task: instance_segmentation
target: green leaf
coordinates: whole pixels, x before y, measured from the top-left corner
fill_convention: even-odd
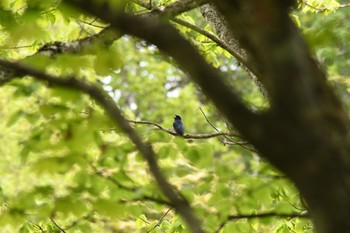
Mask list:
[[[46,13],[46,16],[49,22],[53,25],[54,25],[56,21],[56,17],[54,13],[53,12],[50,12]]]
[[[50,203],[51,204],[45,203],[41,204],[40,204],[35,208],[35,212],[42,218],[47,218],[53,213],[54,209],[53,205]]]
[[[20,227],[23,224],[27,221],[24,213],[22,210],[12,209],[8,211],[3,211],[0,216],[0,226],[6,226],[10,225],[16,228]]]
[[[61,54],[56,57],[55,61],[56,62],[52,65],[60,70],[61,70],[64,75],[70,75],[74,74],[75,75],[79,75],[81,70],[84,69],[88,69],[86,68],[91,67],[91,64],[92,60],[90,56],[80,56],[75,54],[73,55],[68,53],[66,54]]]
[[[190,146],[185,152],[185,157],[187,158],[198,167],[206,167],[210,166],[213,162],[213,152],[212,147],[208,144],[203,143],[198,145]]]
[[[79,101],[82,97],[81,92],[75,89],[71,88],[55,86],[56,87],[54,87],[50,89],[50,93],[52,96],[56,96],[60,98],[63,102],[69,102],[67,101],[74,102],[79,102]]]
[[[157,152],[157,156],[158,154],[159,158],[171,158],[175,159],[177,156],[179,152],[173,145],[163,145],[165,146],[161,146],[159,150]]]
[[[19,110],[17,111],[11,115],[7,122],[6,126],[9,127],[10,127],[16,123],[19,119],[25,115],[25,113],[21,110]]]
[[[276,209],[275,207],[277,213],[288,213],[292,211],[293,211],[293,207],[288,203],[280,202],[282,203],[278,203],[276,207]]]
[[[55,210],[65,215],[71,214],[79,218],[83,216],[87,211],[88,209],[87,207],[82,200],[78,200],[74,198],[71,196],[67,196],[65,197],[61,197],[56,199],[55,204]]]
[[[117,47],[115,46],[111,46],[108,50],[101,48],[97,50],[97,55],[94,64],[94,69],[98,75],[99,75],[103,76],[108,75],[113,71],[119,69],[121,66],[121,61],[119,57],[119,52]]]
[[[86,167],[86,161],[82,158],[80,154],[76,154],[72,153],[73,154],[68,154],[64,156],[57,156],[53,157],[43,158],[35,162],[31,167],[32,171],[33,171],[39,174],[46,173],[52,174],[57,173],[63,173],[69,170],[74,165],[78,165],[82,167]]]
[[[70,110],[66,105],[60,104],[44,104],[40,105],[40,112],[43,114],[48,116],[58,114],[65,114]]]
[[[117,202],[105,199],[97,199],[99,200],[95,201],[93,205],[95,210],[101,214],[104,215],[108,216],[113,219],[127,214],[125,206],[118,203]]]
[[[197,147],[190,147],[188,151],[186,153],[186,157],[192,162],[196,164],[201,158],[201,154]]]

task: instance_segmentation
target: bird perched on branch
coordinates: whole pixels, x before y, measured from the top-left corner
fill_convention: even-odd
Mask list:
[[[179,135],[183,136],[184,134],[184,126],[181,119],[181,116],[177,115],[175,115],[174,120],[173,127],[176,133]]]

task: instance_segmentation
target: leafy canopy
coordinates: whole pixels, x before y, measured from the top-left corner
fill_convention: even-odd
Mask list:
[[[73,89],[54,87],[30,77],[11,80],[0,89],[0,112],[2,119],[0,123],[0,179],[1,194],[0,228],[4,231],[35,232],[45,231],[57,232],[63,229],[70,232],[187,232],[183,220],[170,209],[168,202],[154,182],[143,159],[128,138],[124,136],[99,105],[85,94]],[[54,54],[38,53],[39,48],[57,40],[73,50],[80,46],[80,40],[100,33],[107,25],[95,18],[73,9],[56,0],[43,1],[33,0],[0,1],[0,58],[20,60],[26,64],[58,76],[74,75],[101,87],[110,94],[129,120],[151,120],[170,130],[175,113],[182,115],[186,133],[203,134],[215,131],[207,119],[219,130],[228,132],[231,128],[202,94],[199,88],[193,84],[172,59],[159,52],[156,47],[136,38],[126,35],[119,37],[107,45],[97,40],[78,52],[71,52],[67,49]],[[189,201],[208,232],[312,232],[313,228],[309,220],[302,218],[286,218],[282,216],[306,213],[307,209],[295,188],[282,174],[272,168],[244,143],[223,145],[227,138],[221,137],[191,140],[175,137],[150,125],[133,124],[144,140],[151,143],[157,154],[162,171]],[[299,8],[292,15],[304,33],[314,53],[329,73],[331,83],[336,87],[345,103],[349,106],[349,68],[346,60],[340,58],[346,54],[348,43],[345,36],[348,31],[348,23],[344,20],[350,8],[335,0],[300,1]],[[265,108],[267,103],[240,63],[228,52],[204,35],[185,26],[173,23],[180,32],[195,45],[208,62],[222,71],[228,84],[232,86],[252,108]],[[176,17],[214,34],[213,30],[201,16],[199,10],[195,9]],[[126,6],[127,11],[142,13],[149,11],[135,1],[129,1]],[[170,4],[175,1],[153,1],[154,7]],[[229,137],[230,142],[242,142],[239,137]]]

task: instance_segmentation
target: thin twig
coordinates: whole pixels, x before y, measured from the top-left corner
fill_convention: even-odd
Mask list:
[[[27,221],[39,230],[44,233],[45,231],[40,225],[32,221],[27,218],[26,217],[26,221]]]
[[[350,3],[344,4],[340,4],[340,5],[333,8],[333,9],[325,7],[321,7],[315,6],[310,3],[307,1],[303,0],[302,3],[308,7],[317,11],[323,12],[328,11],[336,10],[342,8],[350,7]]]
[[[73,88],[81,91],[88,95],[101,105],[106,112],[114,122],[126,134],[143,156],[148,165],[150,171],[164,195],[168,198],[176,210],[182,217],[192,231],[196,233],[205,233],[201,226],[202,226],[198,218],[194,215],[193,211],[188,202],[178,190],[170,184],[162,172],[157,162],[156,157],[157,157],[151,145],[144,143],[140,137],[134,129],[124,117],[121,111],[112,98],[102,89],[96,85],[92,85],[84,80],[73,77],[55,77],[38,70],[17,63],[5,61],[0,59],[0,66],[2,66],[15,70],[17,74],[29,75],[49,83],[52,85]]]
[[[96,16],[94,20],[91,21],[93,22],[87,22],[83,20],[79,19],[75,19],[75,20],[88,25],[94,27],[103,29],[107,27],[106,26],[102,26],[94,24],[92,24],[96,21],[97,17]]]
[[[192,134],[186,133],[183,137],[187,139],[204,139],[221,136],[238,136],[238,134],[233,132],[215,132],[217,133],[198,134]],[[151,121],[145,121],[127,120],[131,123],[138,124],[152,125],[155,126],[159,129],[168,133],[175,136],[179,136],[178,135],[176,132],[165,128],[159,124]]]
[[[199,109],[206,120],[212,127],[214,129],[218,132],[220,132],[219,129],[216,128],[211,122],[210,120],[209,122],[209,120],[204,112],[200,106]]]
[[[221,223],[216,231],[218,233],[219,233],[221,229],[225,226],[228,221],[230,221],[242,219],[249,219],[264,218],[268,217],[285,218],[310,218],[309,214],[307,213],[283,213],[269,212],[265,212],[267,213],[249,214],[244,214],[232,215],[228,216],[226,220],[222,223]]]
[[[87,35],[92,36],[92,33],[91,33],[84,28],[84,27],[79,20],[75,19],[76,23],[77,23],[81,30],[79,33],[79,36],[77,37],[81,37],[82,32],[85,32]]]
[[[216,36],[215,35],[188,22],[179,18],[173,17],[174,18],[170,18],[170,20],[178,24],[193,30],[194,31],[208,38],[214,42],[220,47],[225,50],[229,53],[234,57],[235,57],[237,61],[244,65],[250,72],[256,76],[257,75],[257,71],[240,55],[229,47],[226,43],[221,40]],[[160,9],[155,9],[148,4],[146,4],[141,1],[139,1],[133,0],[134,3],[145,8],[149,10],[154,10],[150,13],[156,12],[155,13],[168,15],[164,13],[163,12],[167,11],[164,9],[158,10]],[[166,7],[170,9],[174,6],[170,5]],[[202,1],[203,4],[206,1]],[[172,4],[176,6],[176,3]],[[180,11],[178,14],[181,13]]]
[[[228,220],[248,219],[259,218],[271,217],[286,218],[309,218],[310,216],[306,213],[280,213],[272,212],[268,212],[266,213],[250,214],[246,214],[232,215],[228,216]]]
[[[53,223],[62,233],[66,233],[66,231],[57,224],[55,220],[51,217],[50,218],[50,219]]]
[[[248,62],[240,55],[235,51],[229,47],[226,43],[221,40],[216,36],[215,35],[188,22],[179,18],[173,18],[170,20],[178,24],[186,27],[191,29],[196,32],[208,38],[214,42],[220,47],[225,50],[233,56],[238,62],[242,64],[251,72],[255,75],[257,75],[257,72],[252,65]]]
[[[88,221],[93,218],[93,215],[95,211],[93,210],[94,211],[90,211],[90,212],[79,219],[77,219],[75,220],[65,227],[67,231],[68,230],[72,228],[78,224],[79,224],[79,221],[86,220]]]
[[[234,141],[230,138],[227,136],[232,136],[239,137],[239,135],[237,134],[231,135],[226,134],[222,135],[227,140],[222,139],[218,139],[225,145],[237,145],[243,147],[245,149],[249,150],[253,152],[258,153],[256,150],[246,145],[250,145],[250,143],[244,141],[238,142]],[[220,132],[211,122],[206,115],[202,109],[203,108],[199,108],[201,112],[206,120],[212,127],[213,128],[218,132]]]
[[[36,46],[33,44],[31,45],[26,45],[11,47],[3,47],[5,46],[0,47],[1,50],[10,50],[17,49],[28,48]]]
[[[145,223],[149,225],[151,224],[151,223],[144,219],[140,217],[137,218],[139,219]]]
[[[149,230],[146,232],[148,233],[155,229],[156,227],[160,226],[160,225],[165,217],[173,208],[174,207],[170,207],[163,215],[158,221],[155,226],[154,226]]]
[[[121,189],[132,192],[138,192],[136,191],[140,188],[136,187],[130,187],[120,183],[120,182],[113,178],[114,177],[104,175],[104,174],[95,167],[91,165],[91,166],[93,170],[96,175],[108,180],[109,181],[113,183],[116,186]],[[156,198],[148,195],[143,195],[137,199],[133,199],[133,201],[138,201],[142,200],[151,201],[155,203],[170,206],[172,206],[173,205],[169,202],[163,199]]]

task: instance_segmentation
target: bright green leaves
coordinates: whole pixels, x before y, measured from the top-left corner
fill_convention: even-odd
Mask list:
[[[176,159],[178,154],[178,150],[175,147],[167,145],[163,145],[165,146],[160,146],[162,147],[158,150],[157,155],[160,157],[158,158],[163,158],[168,157],[166,158]]]
[[[6,126],[9,127],[10,127],[18,121],[21,117],[25,115],[25,112],[23,110],[19,110],[15,112],[10,116],[10,117],[7,122]]]
[[[50,89],[50,95],[59,97],[62,102],[69,103],[77,103],[81,102],[80,98],[82,98],[82,95],[79,90],[78,92],[76,89],[72,89],[65,87],[61,87],[57,86]]]
[[[177,23],[176,26],[185,36],[189,38],[193,45],[196,46],[208,63],[212,64],[214,67],[219,68],[220,64],[218,57],[223,54],[224,50],[209,38],[208,36],[198,32],[195,32],[189,27],[180,23]],[[195,20],[194,18],[198,17],[198,12],[193,12],[189,13],[185,13],[177,17],[189,24],[193,26],[191,27],[199,28],[199,31],[203,29],[196,25],[200,25],[200,23],[194,23],[199,19]],[[216,37],[215,33],[211,29],[211,28],[208,24],[204,29],[207,33],[212,35],[212,36]],[[227,52],[224,56],[232,57]],[[205,22],[201,22],[202,25]]]
[[[9,226],[10,225],[15,227],[25,223],[26,222],[25,215],[22,210],[12,209],[3,211],[0,217],[0,227],[4,228]]]
[[[93,203],[93,206],[96,211],[101,214],[101,215],[110,217],[112,219],[124,218],[131,214],[133,214],[137,216],[141,214],[139,209],[136,205],[134,206],[123,203],[119,203],[115,201],[106,199],[99,199]]]
[[[122,61],[121,56],[121,54],[117,45],[115,44],[106,49],[102,46],[99,48],[95,49],[94,69],[97,75],[104,76],[109,75],[114,71],[118,70],[121,66]]]
[[[212,165],[214,161],[214,153],[213,149],[211,145],[206,143],[200,143],[202,144],[196,146],[192,146],[184,153],[186,153],[186,157],[193,163],[200,167],[204,167],[203,168],[212,166]]]
[[[157,130],[147,129],[144,127],[143,127],[146,131],[148,134],[148,141],[152,142],[150,143],[165,142],[170,142],[173,137],[172,135],[164,134],[166,133]],[[167,155],[168,152],[166,151],[162,152],[159,153],[160,156]],[[166,150],[166,148],[163,149]],[[172,154],[171,151],[170,154]]]
[[[309,0],[307,3],[307,4],[300,3],[299,6],[300,6],[302,11],[305,12],[311,12],[316,13],[320,12],[324,14],[326,14],[330,12],[333,12],[338,9],[340,5],[339,1],[335,0]]]
[[[173,209],[161,219],[168,209],[167,201],[152,177],[146,163],[133,144],[119,130],[102,108],[84,94],[74,89],[58,87],[24,78],[12,82],[0,92],[1,109],[0,136],[1,148],[0,173],[4,196],[1,200],[5,210],[0,213],[0,227],[9,223],[21,232],[34,232],[40,230],[39,226],[47,232],[58,231],[50,216],[66,231],[79,232],[131,232],[148,231],[155,226],[154,232],[188,232],[183,222]],[[160,53],[156,47],[129,36],[123,36],[109,46],[99,42],[91,44],[82,51],[71,53],[82,46],[80,39],[94,35],[101,30],[102,23],[65,6],[56,6],[57,1],[45,1],[33,0],[20,10],[27,1],[1,1],[0,14],[1,28],[0,46],[33,45],[32,49],[0,53],[15,59],[31,54],[48,41],[61,41],[66,49],[52,56],[47,53],[37,54],[22,61],[27,65],[58,76],[76,76],[104,88],[113,98],[128,119],[148,120],[161,124],[164,128],[172,129],[173,115],[182,114],[186,133],[197,134],[214,132],[197,107],[202,106],[211,122],[222,131],[227,131],[227,124],[203,95],[198,87],[190,83],[188,76],[180,70],[172,59]],[[132,124],[145,143],[151,143],[162,172],[190,203],[208,232],[215,232],[230,215],[247,215],[270,211],[282,214],[302,209],[298,193],[291,184],[283,179],[253,153],[244,150],[237,145],[222,145],[218,138],[204,139],[187,139],[169,134],[150,125]],[[229,53],[203,35],[180,25],[179,30],[192,42],[207,61],[222,70],[227,82],[237,87],[247,104],[263,106],[264,101]],[[242,219],[226,223],[221,232],[270,232],[291,229],[301,232],[310,230],[310,224],[307,220],[293,219],[262,218],[257,220]],[[212,31],[196,10],[179,16],[186,21],[197,25],[214,35]],[[169,4],[164,1],[156,1],[156,5]],[[144,10],[139,6],[133,9]],[[30,220],[25,218],[30,213]]]
[[[75,166],[73,165],[78,165],[81,167],[86,167],[86,161],[82,156],[81,154],[71,154],[69,155],[57,157],[51,157],[40,159],[40,160],[33,163],[32,167],[32,171],[40,174],[43,173],[49,173],[53,174],[58,173],[64,173],[70,170]]]
[[[170,210],[169,208],[165,209],[163,208],[161,212],[159,213],[168,213],[168,215],[161,221],[157,220],[151,221],[151,219],[147,219],[147,216],[143,215],[141,215],[139,219],[138,218],[136,222],[137,226],[137,229],[140,229],[142,233],[143,232],[167,232],[171,233],[184,232],[188,232],[185,227],[183,221],[177,216],[173,217],[173,213],[171,213],[175,210]],[[171,221],[170,218],[174,218]]]
[[[114,201],[105,200],[103,199],[98,199],[94,204],[94,209],[98,212],[103,215],[105,215],[111,218],[117,218],[121,216],[126,214],[125,209],[123,209],[124,205],[122,205]]]
[[[8,9],[0,8],[0,18],[1,26],[5,28],[11,28],[15,26],[16,26],[15,19],[15,14],[9,10]]]
[[[56,76],[69,76],[82,77],[88,81],[92,82],[96,82],[99,77],[107,76],[112,74],[121,67],[122,61],[118,46],[114,45],[107,47],[98,43],[89,45],[80,55],[72,52],[85,45],[78,43],[83,43],[82,41],[69,43],[53,45],[50,45],[55,49],[66,51],[65,53],[55,53],[50,50],[31,56],[23,61],[25,64],[47,72]],[[53,56],[51,60],[49,56]]]
[[[73,196],[69,196],[65,197],[57,198],[55,201],[55,211],[56,211],[63,214],[64,215],[73,215],[78,218],[82,217],[87,211],[88,208],[86,204],[79,199]]]
[[[42,19],[42,12],[48,10],[49,8],[54,6],[54,1],[31,1],[8,1],[7,4],[1,4],[0,11],[2,16],[0,21],[2,26],[4,26],[3,31],[7,33],[7,38],[5,39],[5,43],[7,47],[15,46],[20,43],[33,44],[33,41],[43,40],[47,40],[49,36],[47,30],[45,30],[45,23]]]
[[[54,70],[57,69],[60,71],[61,75],[67,76],[68,75],[74,75],[79,76],[81,70],[85,68],[86,69],[88,69],[92,64],[91,59],[89,56],[85,56],[70,54],[61,54],[63,55],[58,55],[51,65]]]

